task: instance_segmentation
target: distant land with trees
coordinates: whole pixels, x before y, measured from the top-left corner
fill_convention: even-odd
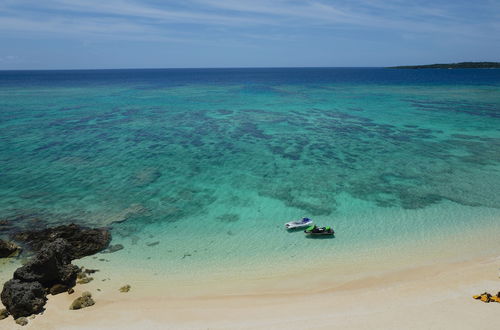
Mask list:
[[[400,69],[467,69],[471,68],[476,69],[480,68],[483,69],[489,69],[493,68],[500,69],[500,62],[459,62],[461,63],[438,64],[422,65],[400,66],[393,66],[387,68]]]

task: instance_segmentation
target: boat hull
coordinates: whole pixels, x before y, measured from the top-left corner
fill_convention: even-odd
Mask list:
[[[286,223],[285,226],[286,229],[296,229],[308,227],[312,225],[313,224],[312,220],[311,222],[303,223]]]

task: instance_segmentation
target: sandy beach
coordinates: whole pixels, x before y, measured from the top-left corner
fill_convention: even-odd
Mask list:
[[[414,1],[242,0],[232,1],[84,0],[0,1],[0,319],[0,330],[310,329],[425,330],[499,329],[500,295],[500,1]]]
[[[497,321],[500,304],[475,301],[471,296],[487,291],[495,295],[500,289],[500,255],[493,245],[495,229],[491,228],[470,229],[468,235],[482,239],[462,241],[459,236],[431,240],[424,245],[416,240],[390,247],[372,245],[369,249],[354,250],[348,255],[323,254],[315,255],[303,250],[303,256],[293,262],[284,258],[259,259],[261,263],[252,263],[245,259],[229,261],[224,267],[209,267],[200,261],[179,259],[184,268],[168,270],[154,263],[143,267],[127,250],[110,254],[100,254],[75,260],[74,264],[99,271],[91,274],[94,280],[87,284],[77,284],[74,294],[49,295],[45,313],[29,320],[29,324],[23,327],[16,325],[11,317],[0,322],[0,329],[243,329],[330,329],[335,328],[358,329],[491,329]],[[96,305],[80,310],[69,310],[70,303],[85,291],[91,292]],[[7,280],[18,265],[19,260],[14,263],[4,262],[0,279]],[[132,285],[128,293],[119,293],[119,288],[126,284]]]
[[[314,272],[285,277],[256,278],[245,283],[228,283],[154,283],[159,288],[155,293],[151,287],[141,287],[139,280],[129,293],[119,293],[117,281],[102,281],[106,274],[97,275],[96,280],[86,285],[77,285],[75,294],[50,296],[45,313],[38,316],[25,327],[16,326],[10,317],[0,323],[1,329],[168,329],[305,329],[330,329],[335,328],[358,329],[364,328],[377,329],[492,329],[498,320],[500,304],[494,303],[486,304],[475,300],[470,296],[486,291],[496,293],[500,287],[499,271],[500,257],[489,257],[459,262],[422,266],[372,275],[361,276],[354,280],[336,281],[323,272],[314,277]],[[68,307],[73,299],[85,290],[91,291],[97,303],[93,306],[79,311],[69,311]],[[170,288],[169,293],[163,292],[161,288]]]

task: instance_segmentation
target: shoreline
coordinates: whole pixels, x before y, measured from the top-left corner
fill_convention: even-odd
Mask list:
[[[495,303],[485,304],[471,298],[473,294],[500,289],[499,272],[500,256],[458,262],[428,265],[375,275],[368,275],[348,281],[328,285],[321,281],[315,282],[307,288],[290,291],[288,287],[301,287],[300,276],[262,280],[256,279],[247,284],[247,288],[253,286],[252,292],[241,290],[232,294],[219,292],[215,286],[209,292],[182,297],[175,295],[165,295],[160,290],[157,294],[143,293],[134,285],[129,293],[119,293],[119,283],[94,281],[86,285],[78,285],[74,295],[63,294],[50,297],[44,315],[38,316],[22,329],[136,329],[142,327],[150,329],[163,329],[167,328],[184,329],[218,328],[227,329],[273,328],[330,328],[334,325],[350,329],[365,327],[390,329],[402,326],[412,329],[437,329],[453,327],[463,329],[491,327],[497,320],[499,306]],[[69,311],[68,307],[72,300],[87,289],[95,295],[96,305],[79,311]],[[15,325],[11,319],[0,322],[0,328],[13,329]],[[102,292],[96,291],[95,286],[102,287]],[[276,286],[279,282],[286,284],[280,288]]]
[[[304,322],[311,328],[330,328],[334,324],[342,324],[342,328],[396,328],[398,324],[407,328],[407,318],[418,329],[433,329],[431,322],[442,322],[438,329],[446,328],[445,321],[457,328],[471,329],[470,320],[480,315],[484,323],[493,322],[500,305],[482,303],[472,299],[472,295],[484,292],[496,293],[500,288],[500,251],[493,245],[497,226],[478,228],[470,228],[465,243],[459,234],[451,231],[446,239],[435,239],[423,247],[420,240],[389,242],[385,245],[375,246],[348,255],[338,254],[313,255],[308,258],[300,257],[294,261],[284,258],[275,260],[273,256],[257,264],[244,259],[237,263],[233,260],[223,267],[204,267],[205,263],[192,259],[183,268],[167,270],[164,265],[153,262],[146,267],[133,258],[125,250],[111,254],[99,254],[75,260],[74,264],[90,269],[99,269],[91,283],[75,286],[75,294],[50,296],[43,315],[38,315],[25,327],[16,326],[11,317],[0,322],[0,329],[101,329],[134,329],[145,327],[149,329],[252,328],[304,328]],[[69,311],[68,306],[84,291],[91,292],[97,305],[78,311]],[[13,263],[4,263],[0,279],[10,275],[20,260]],[[129,293],[119,293],[118,288],[129,283],[133,287]],[[425,320],[417,320],[412,310],[418,310]],[[455,313],[461,316],[445,315],[441,313]],[[319,262],[325,256],[328,262]]]

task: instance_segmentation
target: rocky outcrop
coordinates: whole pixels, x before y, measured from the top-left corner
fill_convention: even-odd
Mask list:
[[[80,271],[78,266],[71,264],[72,260],[98,252],[106,248],[111,240],[111,236],[107,230],[84,228],[73,224],[37,231],[29,231],[16,234],[14,238],[26,244],[37,253],[23,266],[17,269],[12,280],[6,282],[0,296],[1,300],[7,311],[16,319],[42,312],[47,299],[46,293],[56,294],[70,290],[76,283],[77,275]],[[90,295],[83,300],[88,302]]]
[[[8,312],[16,318],[23,316],[27,316],[41,312],[46,301],[46,290],[54,292],[61,288],[54,289],[58,285],[68,288],[74,286],[79,268],[71,263],[71,259],[68,253],[70,246],[68,242],[63,239],[58,239],[53,242],[46,245],[27,263],[15,271],[14,278],[6,283],[1,294],[1,299]]]
[[[20,247],[14,243],[0,239],[0,258],[10,257],[13,256],[17,255],[20,251]]]
[[[52,242],[60,238],[64,239],[71,245],[68,252],[71,259],[76,259],[91,255],[104,250],[109,244],[111,240],[111,235],[109,231],[103,228],[96,229],[83,227],[75,224],[68,225],[64,225],[52,228],[48,228],[40,231],[27,231],[14,234],[12,238],[29,246],[34,251],[39,251],[48,242]]]
[[[89,307],[95,304],[94,300],[92,299],[91,294],[90,292],[83,292],[81,297],[76,298],[70,306],[69,309],[72,310],[77,310],[83,308]]]
[[[30,261],[23,266],[17,269],[14,274],[14,278],[26,282],[39,282],[44,288],[50,288],[56,284],[63,284],[70,287],[75,285],[76,278],[79,271],[78,267],[70,263],[72,259],[70,253],[71,246],[66,240],[59,238],[43,247]]]
[[[5,283],[1,296],[1,301],[11,315],[15,318],[23,317],[42,312],[47,299],[45,288],[38,282],[24,282],[17,279],[11,279]]]

